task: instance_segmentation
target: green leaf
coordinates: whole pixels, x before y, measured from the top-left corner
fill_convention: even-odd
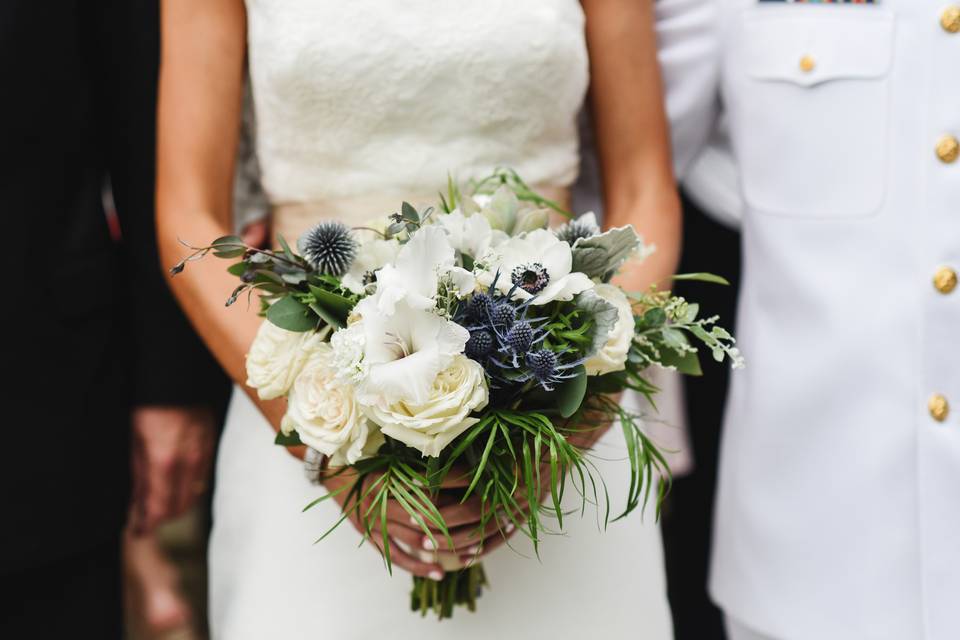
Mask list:
[[[286,257],[291,261],[295,261],[295,256],[287,242],[281,234],[277,234],[277,239]]]
[[[280,430],[276,435],[274,442],[274,444],[287,447],[292,446],[298,446],[303,444],[297,432],[292,430],[289,434],[285,434]]]
[[[699,273],[678,274],[673,276],[673,280],[680,281],[698,281],[729,286],[730,285],[729,281],[722,277],[714,274],[703,272],[697,272]]]
[[[342,328],[346,326],[344,321],[343,323],[337,315],[331,313],[325,308],[316,303],[310,303],[309,308],[314,312],[327,324],[336,328]]]
[[[587,388],[587,377],[585,368],[582,364],[575,369],[576,375],[560,384],[556,389],[558,409],[562,417],[567,418],[575,414],[582,404]]]
[[[309,289],[311,293],[314,297],[318,305],[324,308],[332,315],[338,318],[341,325],[345,324],[347,318],[355,304],[349,299],[340,295],[310,284]]]
[[[288,331],[303,332],[315,329],[317,324],[316,318],[309,308],[301,303],[291,296],[287,296],[270,306],[267,312],[267,319],[275,325]]]
[[[242,240],[239,236],[231,235],[223,236],[216,239],[211,243],[211,246],[230,245],[243,244]]]
[[[212,254],[216,257],[226,259],[235,258],[244,254],[246,250],[242,247],[233,248],[214,249]]]
[[[655,307],[647,310],[643,316],[643,324],[649,328],[655,328],[663,326],[666,321],[666,314],[663,308]]]
[[[698,354],[693,352],[686,352],[682,355],[671,349],[661,350],[660,356],[660,364],[669,367],[674,367],[682,374],[693,376],[702,376],[702,371]]]
[[[248,265],[244,262],[239,262],[230,266],[227,270],[229,274],[239,277],[243,275],[248,269]]]
[[[420,218],[419,214],[415,208],[409,203],[404,201],[401,207],[401,213],[403,218],[409,222],[418,223],[420,222]]]

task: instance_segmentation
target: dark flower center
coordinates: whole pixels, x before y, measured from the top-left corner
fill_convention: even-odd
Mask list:
[[[531,294],[536,294],[543,290],[548,284],[550,279],[547,270],[539,262],[535,262],[517,266],[511,273],[511,282],[516,286]]]

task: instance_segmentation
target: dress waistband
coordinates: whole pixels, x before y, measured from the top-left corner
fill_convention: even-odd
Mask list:
[[[304,232],[319,221],[330,219],[339,220],[352,227],[375,225],[382,226],[387,216],[400,210],[402,202],[406,201],[421,210],[428,206],[438,206],[440,193],[422,194],[393,195],[367,194],[302,202],[278,202],[271,205],[273,233],[282,235],[287,241],[292,243]],[[569,189],[561,187],[537,185],[532,187],[534,191],[566,208],[569,207]]]

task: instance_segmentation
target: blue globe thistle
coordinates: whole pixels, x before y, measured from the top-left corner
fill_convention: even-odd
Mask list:
[[[465,347],[465,354],[470,358],[474,360],[481,360],[490,354],[494,345],[494,337],[492,333],[484,329],[479,329],[471,332]]]
[[[558,358],[556,353],[542,348],[541,350],[533,351],[526,355],[526,363],[535,379],[542,383],[552,383],[557,373]]]
[[[550,278],[549,274],[544,266],[538,262],[534,262],[516,266],[511,273],[511,281],[513,285],[525,291],[530,294],[536,294],[543,290],[549,284]]]
[[[327,220],[319,223],[305,233],[298,242],[298,246],[304,258],[319,272],[324,274],[338,277],[343,275],[350,267],[357,254],[358,244],[354,238],[352,232],[346,225],[339,221]]]
[[[471,319],[482,322],[487,320],[489,311],[494,304],[491,296],[484,293],[476,293],[468,303],[468,314]]]
[[[510,327],[516,320],[516,310],[513,306],[506,302],[502,302],[493,307],[490,312],[490,317],[494,326],[504,328]]]
[[[568,243],[572,246],[578,239],[591,237],[600,234],[600,228],[595,222],[593,216],[582,216],[580,218],[567,222],[556,230],[555,235],[561,240]]]
[[[534,334],[533,328],[529,322],[521,321],[514,324],[506,334],[504,341],[514,353],[522,354],[527,352],[533,344]]]

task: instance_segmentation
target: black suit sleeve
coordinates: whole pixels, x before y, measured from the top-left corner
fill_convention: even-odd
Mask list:
[[[107,146],[107,164],[122,235],[122,250],[128,308],[129,337],[134,349],[133,400],[135,404],[221,404],[229,387],[225,376],[177,306],[165,280],[171,276],[159,262],[154,216],[156,98],[159,63],[159,0],[102,0],[85,6],[99,12],[94,18],[99,39],[100,113],[103,117],[102,128]]]

